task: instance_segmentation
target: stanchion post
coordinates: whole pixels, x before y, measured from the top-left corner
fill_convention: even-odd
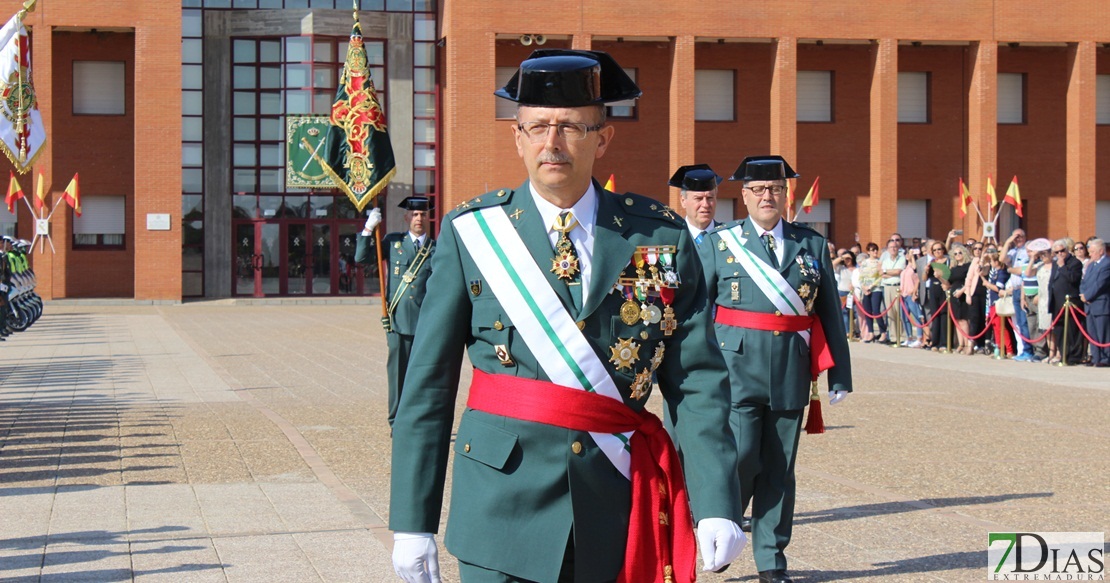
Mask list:
[[[946,350],[948,354],[952,354],[951,347],[952,334],[951,305],[951,290],[946,290],[946,300],[944,308],[948,313],[939,315],[945,317],[946,343]]]
[[[1065,295],[1065,302],[1062,308],[1062,317],[1064,320],[1064,330],[1060,362],[1056,364],[1059,366],[1067,366],[1068,360],[1068,333],[1071,308],[1070,295]]]
[[[854,341],[855,331],[856,320],[854,298],[853,296],[853,307],[848,308],[849,319],[848,338],[849,341]]]
[[[896,308],[896,317],[894,318],[895,328],[895,347],[902,347],[902,339],[903,335],[902,326],[902,318],[903,314],[902,310],[900,293],[895,299],[890,309],[895,310]]]

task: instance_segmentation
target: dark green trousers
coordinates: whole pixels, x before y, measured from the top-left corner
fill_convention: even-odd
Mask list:
[[[460,561],[459,566],[460,576],[462,583],[539,583],[533,581],[516,578],[501,572],[490,570]],[[574,573],[575,569],[573,543],[573,531],[564,554],[564,558],[559,578],[555,583],[574,583],[575,579]]]
[[[787,568],[784,550],[790,542],[796,494],[795,461],[805,410],[772,411],[768,405],[752,402],[744,402],[734,405],[730,421],[738,443],[742,505],[745,510],[751,508],[751,542],[757,570],[761,571]]]
[[[388,352],[387,363],[388,391],[388,424],[392,427],[396,416],[402,388],[404,383],[406,369],[409,361],[414,337],[389,331],[386,335]]]

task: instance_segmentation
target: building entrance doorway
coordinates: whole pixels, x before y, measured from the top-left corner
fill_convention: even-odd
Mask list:
[[[370,295],[378,293],[377,265],[355,265],[354,258],[357,241],[362,225],[358,220],[330,219],[254,219],[233,221],[233,295],[241,297],[272,297]]]

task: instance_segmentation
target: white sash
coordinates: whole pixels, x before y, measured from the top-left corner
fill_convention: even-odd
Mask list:
[[[790,315],[808,315],[802,299],[780,272],[753,254],[744,246],[746,239],[740,236],[742,229],[741,224],[731,228],[718,231],[718,233],[742,268],[750,275],[758,287],[779,312]],[[809,330],[798,332],[808,345],[810,338]]]
[[[464,214],[454,219],[453,226],[499,302],[516,327],[517,331],[548,377],[555,384],[597,393],[623,402],[620,392],[602,362],[565,308],[531,255],[502,207],[495,206]],[[630,453],[626,445],[632,433],[614,434],[589,432],[598,446],[626,478],[630,478]]]

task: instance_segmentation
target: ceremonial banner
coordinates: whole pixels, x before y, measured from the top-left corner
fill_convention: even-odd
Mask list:
[[[286,173],[286,186],[290,188],[302,188],[325,189],[335,188],[336,184],[324,169],[324,161],[322,157],[330,125],[327,115],[286,115],[286,148],[287,154]]]
[[[31,77],[31,58],[28,34],[22,23],[25,10],[10,19],[0,31],[0,111],[4,118],[0,121],[0,149],[10,159],[19,174],[27,173],[41,152],[46,140],[46,136]]]
[[[329,120],[331,124],[327,136],[321,168],[350,199],[360,212],[384,189],[396,172],[394,155],[387,131],[384,113],[377,98],[357,16],[351,35],[344,68]]]

